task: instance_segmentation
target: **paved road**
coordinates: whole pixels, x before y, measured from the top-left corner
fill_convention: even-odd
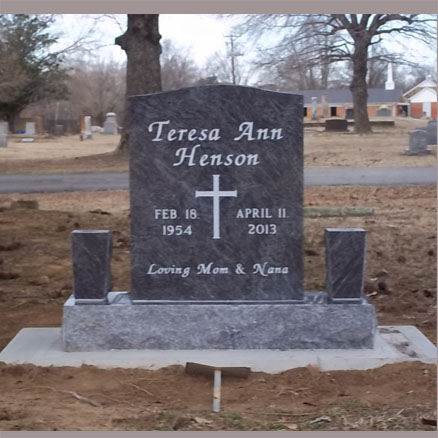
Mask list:
[[[22,174],[0,175],[0,193],[25,193],[48,192],[81,191],[108,190],[127,190],[129,186],[128,172],[103,172],[101,173],[75,173],[53,174]],[[398,185],[421,184],[437,184],[437,169],[432,167],[417,167],[411,168],[357,168],[305,169],[305,185],[311,186],[334,185]]]

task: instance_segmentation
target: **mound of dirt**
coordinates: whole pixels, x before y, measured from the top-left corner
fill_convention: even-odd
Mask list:
[[[416,362],[390,365],[374,370],[341,372],[320,372],[313,368],[295,369],[276,375],[253,373],[248,380],[223,378],[223,410],[218,414],[211,413],[212,379],[186,375],[181,367],[171,367],[155,371],[132,369],[101,370],[93,367],[69,368],[0,365],[0,429],[9,430],[279,430],[434,430],[436,418],[436,371],[434,366]],[[432,186],[405,186],[401,187],[309,187],[305,189],[305,207],[372,207],[375,212],[373,216],[353,217],[306,217],[305,222],[305,290],[323,290],[325,279],[324,227],[364,227],[368,234],[366,293],[375,306],[380,325],[414,325],[436,344],[436,188]],[[112,290],[129,290],[129,209],[127,192],[86,193],[25,195],[25,199],[38,201],[39,208],[10,208],[12,202],[24,195],[0,195],[0,350],[24,327],[61,326],[62,306],[72,290],[69,235],[75,228],[110,229],[113,233]]]

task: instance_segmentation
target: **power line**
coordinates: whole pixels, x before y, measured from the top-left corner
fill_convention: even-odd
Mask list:
[[[239,56],[243,56],[243,53],[239,52],[236,51],[235,42],[235,40],[241,35],[237,35],[229,34],[231,35],[226,35],[225,38],[229,38],[229,42],[225,44],[229,45],[229,54],[231,61],[231,67],[232,81],[233,85],[236,85],[236,67],[235,58]]]

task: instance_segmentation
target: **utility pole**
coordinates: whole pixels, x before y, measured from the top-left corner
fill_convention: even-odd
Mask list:
[[[231,59],[231,67],[232,81],[233,85],[236,85],[236,70],[235,57],[239,56],[243,56],[243,53],[234,51],[236,50],[235,45],[235,40],[240,36],[238,35],[234,35],[230,34],[232,35],[227,35],[224,37],[229,38],[229,42],[227,43],[229,50],[229,55]]]

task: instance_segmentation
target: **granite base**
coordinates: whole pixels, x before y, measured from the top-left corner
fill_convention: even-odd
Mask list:
[[[110,292],[107,305],[89,304],[76,304],[73,296],[64,304],[62,332],[62,343],[64,351],[96,351],[132,349],[177,350],[241,350],[260,349],[281,350],[304,349],[368,349],[373,348],[377,324],[373,306],[365,300],[360,303],[327,303],[327,295],[323,292],[306,294],[304,303],[266,302],[235,303],[231,302],[152,302],[148,304],[133,304],[127,292]]]

